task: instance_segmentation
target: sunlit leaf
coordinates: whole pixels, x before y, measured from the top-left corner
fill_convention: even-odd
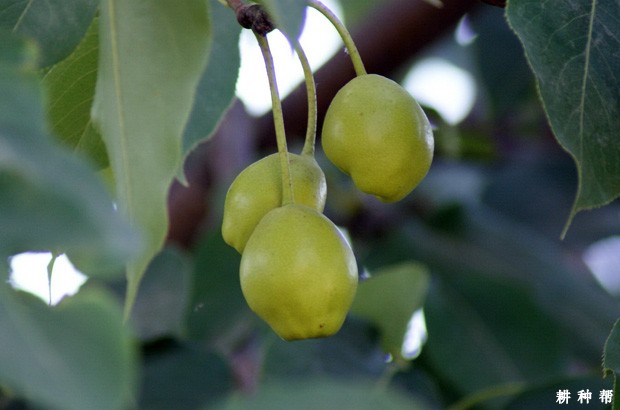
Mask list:
[[[506,10],[508,20],[524,45],[526,54],[537,79],[541,96],[550,124],[559,142],[575,158],[579,176],[579,184],[570,219],[579,211],[607,204],[620,195],[620,141],[617,137],[620,123],[620,39],[617,34],[620,30],[620,3],[616,1],[605,1],[555,0],[549,1],[527,0],[511,0]]]
[[[99,2],[95,0],[50,0],[44,1],[22,0],[0,0],[0,27],[34,40],[40,46],[41,56],[38,64],[43,67],[48,66],[64,59],[77,45],[83,36],[95,15]]]
[[[119,208],[144,235],[145,245],[140,255],[128,267],[127,314],[131,307],[141,278],[149,262],[162,246],[168,226],[167,199],[169,186],[181,167],[183,130],[192,108],[196,88],[207,61],[210,29],[206,2],[194,0],[175,1],[157,0],[142,0],[130,2],[108,0],[101,3],[100,20],[100,44],[99,65],[93,113],[93,118],[99,127],[108,151],[109,160],[114,174]]]
[[[77,295],[62,302],[57,307],[51,308],[34,296],[15,292],[4,284],[0,284],[0,363],[0,383],[9,386],[18,395],[48,408],[75,410],[120,410],[128,407],[130,396],[136,388],[136,356],[128,329],[123,326],[121,309],[111,297],[99,291],[81,292]]]

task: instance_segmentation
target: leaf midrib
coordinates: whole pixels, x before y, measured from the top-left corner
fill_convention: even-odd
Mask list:
[[[12,32],[15,33],[18,29],[33,3],[33,0],[29,0],[26,6],[20,15],[13,28]]]
[[[584,154],[584,127],[585,105],[585,101],[587,89],[587,83],[589,74],[590,62],[590,56],[592,40],[592,36],[595,16],[598,0],[593,0],[588,28],[585,52],[584,71],[582,79],[579,115],[579,130],[580,152],[582,158]]]
[[[118,43],[118,34],[115,9],[115,0],[108,0],[108,7],[110,22],[110,34],[112,65],[114,88],[114,92],[118,113],[119,135],[119,140],[121,147],[121,157],[122,169],[126,170],[129,168],[127,155],[128,149],[124,111],[124,102],[122,97],[121,88],[120,57]],[[128,175],[129,173],[125,172],[124,175],[116,175],[115,178],[124,178],[124,183],[121,184],[124,191],[124,198],[127,208],[127,216],[132,224],[133,222],[132,201],[131,194],[130,181]]]
[[[590,65],[590,58],[594,21],[598,0],[593,0],[590,15],[584,53],[584,67],[580,90],[579,115],[578,133],[579,153],[578,158],[584,158],[585,142],[584,132],[585,112],[585,103]],[[563,239],[572,223],[572,221],[579,209],[578,204],[582,195],[583,187],[583,172],[582,165],[577,164],[577,172],[579,176],[577,184],[577,193],[570,213],[560,236]]]

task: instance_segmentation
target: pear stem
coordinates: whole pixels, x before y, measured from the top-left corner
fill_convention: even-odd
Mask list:
[[[308,119],[306,135],[302,151],[302,155],[307,155],[314,156],[317,124],[317,103],[316,86],[310,65],[306,55],[299,41],[297,41],[295,48],[303,70],[307,93],[308,115]]]
[[[254,32],[261,50],[265,64],[270,87],[275,131],[278,149],[281,165],[282,187],[282,205],[294,203],[293,189],[288,154],[284,123],[283,114],[277,83],[273,59],[268,42],[267,37]]]
[[[357,76],[365,75],[367,73],[360,55],[351,35],[339,18],[328,8],[318,0],[309,0],[308,5],[323,14],[332,24],[338,32],[344,43],[353,64]]]

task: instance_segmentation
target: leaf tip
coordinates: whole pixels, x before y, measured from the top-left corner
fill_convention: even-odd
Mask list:
[[[560,235],[560,240],[564,240],[569,229],[572,224],[574,217],[578,211],[574,205],[567,220]]]

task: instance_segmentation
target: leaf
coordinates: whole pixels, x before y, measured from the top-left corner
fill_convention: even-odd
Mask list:
[[[334,335],[328,338],[308,339],[291,343],[276,336],[267,325],[260,323],[265,347],[261,356],[262,364],[261,372],[262,380],[266,382],[279,379],[304,379],[327,376],[355,378],[357,380],[379,380],[389,371],[390,363],[386,363],[385,354],[377,345],[377,334],[369,326],[365,320],[359,319],[353,315],[349,315],[340,330]]]
[[[343,14],[342,18],[345,22],[347,27],[350,29],[359,24],[369,17],[371,12],[378,4],[376,0],[340,0],[341,8]]]
[[[129,400],[136,387],[136,355],[128,330],[123,326],[121,310],[113,299],[100,291],[80,292],[75,296],[64,300],[56,307],[50,308],[32,295],[19,293],[10,289],[4,284],[0,284],[0,357],[0,382],[7,385],[19,395],[45,407],[70,410],[96,409],[105,410],[124,409],[129,407]]]
[[[117,274],[127,260],[134,255],[137,249],[137,238],[115,210],[105,188],[94,172],[78,159],[53,144],[45,128],[41,89],[37,78],[33,71],[34,65],[30,49],[10,35],[5,35],[0,50],[0,260],[13,254],[33,250],[46,250],[67,252],[78,269],[89,275],[106,275]]]
[[[620,373],[620,319],[614,325],[604,346],[603,365],[605,372]]]
[[[167,229],[168,219],[166,203],[169,186],[181,167],[183,130],[191,110],[196,87],[207,61],[210,29],[206,2],[195,0],[170,1],[162,0],[142,0],[130,2],[107,0],[102,2],[100,21],[100,47],[98,77],[92,115],[102,134],[115,178],[118,206],[131,222],[144,236],[145,245],[140,255],[129,264],[127,271],[128,282],[126,314],[130,311],[142,276],[149,262],[162,246]]]
[[[573,156],[578,168],[579,184],[571,215],[565,229],[565,233],[574,215],[581,210],[605,205],[620,195],[620,139],[616,138],[620,126],[620,73],[620,39],[617,34],[620,30],[620,4],[616,1],[605,1],[555,0],[542,2],[537,0],[511,0],[506,10],[508,20],[523,44],[528,59],[537,79],[540,93],[551,127],[560,144]]]
[[[533,231],[506,219],[477,202],[473,202],[468,206],[461,206],[460,217],[447,229],[445,223],[434,227],[412,219],[401,222],[401,227],[390,235],[390,239],[367,245],[373,252],[365,259],[387,258],[391,261],[414,259],[422,263],[433,273],[433,282],[425,302],[424,309],[428,335],[420,360],[457,394],[470,394],[499,384],[546,379],[571,370],[569,363],[579,362],[596,370],[600,365],[600,350],[617,315],[619,302],[604,291],[588,271],[554,241],[547,240]],[[443,181],[437,180],[437,190],[443,189]],[[448,179],[458,181],[457,175],[450,174]],[[453,171],[462,175],[463,168]],[[437,201],[426,198],[429,204]]]
[[[185,155],[200,142],[206,140],[213,133],[224,113],[230,106],[235,96],[235,90],[240,64],[240,57],[238,45],[241,28],[239,26],[230,8],[224,7],[215,0],[211,0],[212,44],[208,64],[202,75],[196,94],[191,114],[186,126],[183,137],[183,151]]]
[[[61,62],[53,66],[46,74],[43,79],[43,83],[47,88],[49,96],[49,101],[47,109],[52,129],[58,138],[77,153],[89,157],[99,169],[109,166],[105,146],[98,132],[94,129],[90,115],[92,103],[94,98],[98,61],[98,18],[95,18],[86,34],[73,53]]]
[[[62,60],[72,52],[84,35],[96,12],[99,2],[95,0],[49,0],[45,1],[23,0],[0,0],[0,27],[34,40],[40,46],[41,56],[39,63],[39,67],[47,67]]]
[[[365,382],[359,381],[355,382],[324,378],[301,382],[297,381],[283,380],[266,384],[255,394],[250,399],[237,396],[233,396],[228,400],[212,408],[219,410],[256,410],[289,409],[307,410],[338,409],[373,410],[379,409],[386,410],[414,409],[423,410],[429,408],[421,403],[392,390],[380,390]]]
[[[526,290],[513,281],[493,279],[464,271],[453,274],[460,277],[453,280],[437,282],[432,286],[425,306],[428,340],[423,352],[435,370],[462,394],[468,394],[500,384],[517,382],[548,377],[560,371],[563,358],[568,355],[562,338],[561,329],[533,303]]]
[[[265,6],[270,16],[275,22],[277,28],[288,38],[290,42],[298,39],[302,31],[305,19],[305,13],[308,1],[304,0],[261,0],[258,2]]]
[[[477,73],[477,79],[487,98],[492,114],[496,117],[509,116],[514,119],[522,109],[522,100],[534,93],[534,77],[523,53],[522,45],[503,17],[503,9],[496,7],[481,7],[476,13],[472,13],[468,18],[473,30],[477,34],[476,39],[471,46],[472,51],[471,56],[475,59],[476,69],[471,71]],[[507,77],[511,81],[506,81]]]
[[[162,343],[163,347],[157,344],[152,347],[148,348],[144,361],[141,393],[138,408],[153,410],[194,410],[215,402],[233,389],[233,375],[229,366],[222,356],[196,345],[188,344]]]
[[[620,408],[620,400],[616,399],[620,396],[620,389],[618,389],[618,376],[620,373],[620,319],[614,325],[605,343],[603,355],[603,369],[605,375],[613,374],[614,378],[613,410]]]
[[[208,232],[201,240],[196,248],[194,268],[192,278],[192,289],[191,302],[186,317],[186,325],[189,338],[212,341],[225,335],[233,328],[238,327],[239,323],[253,317],[242,294],[239,281],[239,267],[240,257],[237,251],[226,244],[222,238],[220,230],[216,229]]]
[[[142,340],[153,340],[161,337],[179,335],[181,331],[181,325],[189,302],[191,265],[187,257],[177,249],[166,247],[150,263],[144,276],[132,310],[131,323],[138,337]]]
[[[544,222],[544,215],[552,219],[557,210],[553,198],[563,198],[545,185],[549,182],[537,182],[540,176],[533,173],[537,170],[553,181],[559,181],[566,176],[565,167],[546,156],[519,166],[530,170],[521,172],[530,177],[506,179],[498,175],[495,181],[475,176],[471,166],[456,166],[438,167],[425,181],[428,185],[420,188],[420,193],[433,196],[425,199],[432,203],[442,202],[444,208],[458,206],[461,210],[451,213],[454,221],[434,222],[432,227],[414,220],[402,224],[404,231],[393,236],[389,243],[377,246],[373,253],[380,255],[398,247],[407,249],[400,258],[412,258],[428,266],[432,272],[448,279],[459,278],[463,272],[472,272],[491,278],[502,278],[525,287],[534,298],[536,305],[572,336],[566,340],[582,353],[586,352],[596,359],[613,323],[616,319],[620,303],[604,290],[583,263],[579,262],[580,254],[535,229]],[[491,195],[504,202],[503,209],[495,203],[494,208],[503,210],[503,214],[480,202],[480,189],[489,186],[496,192]],[[615,221],[605,219],[593,222],[597,226],[620,226]],[[546,208],[547,212],[526,208],[527,201],[532,207]],[[493,185],[503,185],[505,192],[498,193]],[[538,161],[550,164],[546,170]],[[535,215],[540,219],[527,220]],[[532,184],[543,184],[536,188]],[[517,193],[523,196],[517,200]],[[441,207],[435,213],[442,213]],[[485,200],[492,203],[491,197]],[[507,195],[512,190],[513,196]]]
[[[402,353],[403,340],[408,328],[408,324],[414,312],[422,307],[428,287],[429,274],[422,266],[409,262],[386,267],[372,274],[370,278],[360,283],[350,312],[371,321],[380,331],[382,348],[396,359],[405,360]]]

